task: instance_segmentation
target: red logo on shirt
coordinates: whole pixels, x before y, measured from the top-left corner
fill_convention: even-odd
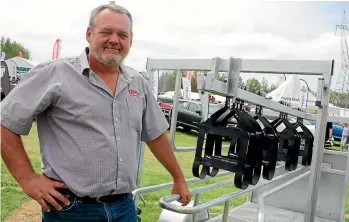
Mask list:
[[[138,91],[134,90],[129,90],[129,95],[132,96],[138,96]]]

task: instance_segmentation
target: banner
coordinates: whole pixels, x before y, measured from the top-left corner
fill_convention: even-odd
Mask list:
[[[186,71],[186,78],[190,80],[191,80],[191,71]]]
[[[10,90],[10,83],[9,72],[8,67],[5,61],[1,61],[0,71],[1,77],[1,85],[2,91],[6,97],[6,94],[7,96]]]
[[[182,77],[183,87],[183,99],[188,100],[190,100],[191,96],[191,81],[186,77]]]
[[[61,41],[61,39],[57,39],[55,42],[53,49],[52,56],[52,60],[59,59],[60,57]]]
[[[307,108],[308,94],[308,88],[305,82],[304,81],[300,81],[300,95],[299,104],[300,102],[299,106],[301,109],[305,109]]]

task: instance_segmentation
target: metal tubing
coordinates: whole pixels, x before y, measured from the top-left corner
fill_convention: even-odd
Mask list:
[[[343,194],[346,194],[347,192],[347,186],[349,179],[349,152],[347,152],[346,166],[345,175],[345,182],[343,188]],[[342,198],[342,202],[341,206],[342,204],[341,217],[341,221],[345,221],[346,207],[347,195],[344,195],[344,198]]]
[[[177,70],[175,86],[174,98],[173,107],[171,112],[170,133],[170,142],[172,149],[176,152],[191,152],[196,150],[196,146],[188,147],[177,147],[175,143],[175,137],[177,125],[178,110],[179,102],[179,96],[181,83],[182,79],[182,75],[181,70]],[[202,110],[204,111],[202,114],[202,120],[206,120],[208,115],[208,107]],[[208,106],[208,97],[206,96],[205,98],[205,96],[201,98],[205,99],[206,100],[200,102],[203,102],[201,103]],[[222,148],[225,149],[229,148],[229,145],[223,145]],[[219,61],[218,64],[219,66]]]
[[[217,94],[223,96],[229,96],[234,97],[253,104],[262,106],[263,107],[267,107],[272,110],[279,112],[283,112],[293,116],[311,120],[316,120],[316,115],[310,114],[303,112],[297,110],[291,107],[286,106],[279,103],[278,102],[265,99],[260,96],[242,89],[239,89],[237,86],[238,82],[230,84],[236,84],[236,91],[235,95],[233,91],[229,90],[228,83],[225,83],[214,78],[214,73],[208,73],[206,78],[200,78],[200,87],[205,91],[211,93]],[[235,60],[237,61],[233,60],[233,66],[236,62],[238,67],[238,59]],[[233,74],[238,75],[236,70],[232,71]],[[234,81],[232,78],[230,81]],[[201,82],[205,81],[205,83]]]
[[[186,214],[191,214],[199,212],[210,208],[218,205],[227,201],[235,198],[241,195],[269,185],[278,181],[282,180],[288,176],[298,174],[298,172],[303,171],[308,169],[308,167],[301,166],[294,171],[287,172],[284,174],[276,177],[271,181],[262,184],[258,184],[254,186],[250,186],[250,187],[244,190],[240,190],[232,193],[199,205],[194,207],[184,207],[176,205],[169,203],[173,201],[179,200],[180,196],[177,194],[160,198],[160,206],[164,209],[179,213]],[[191,191],[194,194],[203,192],[211,189],[220,187],[225,185],[228,182],[226,181],[214,184],[198,188]]]
[[[324,79],[319,79],[319,85],[318,83],[319,88],[317,89],[318,93],[322,92],[321,105],[318,109],[317,128],[316,126],[315,138],[318,138],[314,142],[314,150],[313,157],[311,165],[311,175],[309,180],[308,189],[309,194],[306,214],[305,215],[305,222],[313,222],[315,217],[315,213],[317,204],[317,199],[321,174],[321,167],[323,156],[323,152],[324,148],[326,127],[327,122],[328,108],[330,85],[324,84]]]
[[[328,71],[328,67],[330,67],[332,62],[328,60],[324,61],[304,60],[271,60],[249,59],[243,59],[241,64],[241,68],[240,72],[251,73],[255,73],[282,74],[280,75],[287,74],[314,75],[322,75]],[[147,69],[149,68],[153,70],[172,70],[179,69],[184,70],[203,71],[207,71],[211,70],[212,64],[214,63],[214,59],[147,59]],[[229,64],[226,61],[228,60],[222,60],[223,64],[220,68],[220,71],[228,71]]]
[[[171,116],[170,135],[170,143],[172,147],[172,149],[176,152],[184,152],[195,151],[196,147],[176,147],[175,142],[175,136],[177,124],[178,109],[179,101],[179,95],[181,83],[182,75],[180,70],[178,68],[177,72],[175,86],[174,98],[173,107],[171,112]]]
[[[296,177],[286,182],[281,185],[275,187],[270,190],[266,191],[259,195],[258,200],[258,222],[264,222],[265,220],[265,216],[264,201],[265,197],[267,197],[276,192],[280,191],[298,181],[310,175],[311,172],[309,171]]]
[[[144,142],[141,142],[140,147],[140,152],[138,161],[138,165],[136,179],[136,187],[140,188],[139,187],[141,186],[142,172],[144,162],[144,158],[145,144]],[[138,204],[138,196],[134,199],[134,203],[135,202],[137,206]]]
[[[140,188],[137,189],[132,192],[134,198],[140,195],[141,194],[149,193],[169,188],[173,186],[173,182],[169,182],[171,183],[166,183],[152,186]],[[194,178],[186,179],[186,183],[190,184],[191,183],[200,182],[204,180],[211,179],[213,178],[213,177],[208,176],[203,179],[197,178],[196,177]],[[231,172],[223,172],[218,174],[214,177],[214,178],[225,176],[230,175],[233,173]]]
[[[224,209],[222,218],[222,222],[228,222],[228,218],[229,210],[230,201],[226,201],[224,204]]]
[[[200,194],[198,193],[199,194],[195,194],[194,205],[192,206],[197,206],[199,204]],[[192,216],[192,222],[197,222],[197,218],[198,214],[196,213],[195,212]]]
[[[240,77],[241,59],[238,59],[230,58],[228,74],[227,86],[227,90],[226,94],[229,95],[233,96],[232,101],[230,102],[235,102],[235,96],[237,95],[239,78]]]

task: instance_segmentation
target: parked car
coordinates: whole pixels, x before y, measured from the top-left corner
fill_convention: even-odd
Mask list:
[[[198,132],[202,117],[202,110],[201,101],[187,100],[180,99],[178,103],[177,126],[181,126],[182,127],[184,131],[188,132],[191,130],[197,130]],[[167,103],[162,102],[159,98],[159,104],[165,116],[169,123],[170,125],[171,118],[172,104],[167,104],[167,108],[163,105]],[[221,103],[209,103],[208,117],[209,116],[213,114],[213,113],[217,111],[225,105]]]
[[[179,102],[177,120],[177,126],[181,126],[185,132],[186,131],[194,130],[198,131],[202,118],[202,106],[200,101],[184,100],[180,100]],[[221,103],[209,103],[208,117],[209,116],[213,114],[213,113],[217,111],[225,105]]]

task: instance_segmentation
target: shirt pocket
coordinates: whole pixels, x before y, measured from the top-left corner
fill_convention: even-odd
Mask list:
[[[136,96],[127,96],[126,102],[127,102],[128,111],[129,115],[129,122],[132,128],[136,129],[137,131],[141,131],[142,129],[143,110],[143,98],[142,98],[138,95]]]

